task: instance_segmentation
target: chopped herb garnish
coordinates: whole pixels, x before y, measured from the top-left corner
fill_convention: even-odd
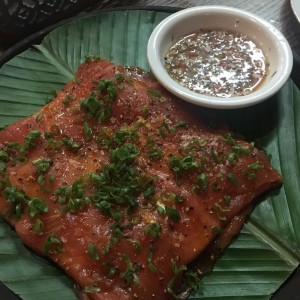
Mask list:
[[[55,135],[49,132],[44,132],[44,137],[46,141],[47,147],[50,148],[51,151],[56,152],[60,149],[59,148],[63,145],[63,142],[59,140],[60,141],[55,140],[54,136]]]
[[[63,138],[63,144],[70,150],[75,152],[79,150],[82,146],[83,145],[81,141],[77,142],[75,141],[71,138],[65,138],[67,137]]]
[[[214,206],[217,211],[224,213],[230,211],[228,207],[227,209],[225,206],[225,208],[220,205],[219,203],[215,203]]]
[[[24,147],[24,151],[26,151],[31,148],[36,146],[36,142],[38,138],[39,138],[41,134],[40,131],[36,130],[32,130],[32,131],[28,133],[28,134],[25,138],[25,143],[23,147]]]
[[[37,198],[32,198],[28,203],[29,211],[29,215],[30,217],[34,217],[38,214],[40,214],[48,212],[48,207],[46,204],[43,199]]]
[[[178,195],[175,195],[175,198],[176,202],[181,203],[183,202],[183,200],[182,196]]]
[[[157,209],[158,213],[162,215],[163,214],[165,214],[165,205],[162,203],[158,201],[157,204]]]
[[[261,169],[265,166],[264,165],[261,161],[257,161],[253,163],[248,165],[248,169],[251,170],[256,170]]]
[[[52,160],[48,158],[45,158],[42,157],[35,159],[31,162],[36,166],[36,173],[39,175],[37,179],[38,184],[42,186],[45,184],[45,175],[49,170],[52,164]]]
[[[198,272],[188,271],[184,273],[184,280],[183,284],[188,288],[186,289],[192,292],[192,293],[198,291],[202,283],[201,278],[201,276],[199,276]],[[183,288],[184,290],[184,287]]]
[[[145,198],[149,198],[153,196],[155,191],[155,189],[153,185],[149,186],[143,193],[143,194]]]
[[[118,209],[116,205],[109,202],[105,200],[103,200],[95,203],[95,207],[102,211],[103,214],[110,215],[117,223],[123,217],[123,213],[122,211]]]
[[[122,228],[118,225],[120,224],[115,223],[111,228],[111,232],[112,232],[110,240],[112,243],[116,243],[121,239],[122,235]]]
[[[212,232],[217,234],[221,232],[222,231],[221,228],[217,226],[213,226],[212,228]]]
[[[44,232],[44,224],[40,219],[36,219],[32,229],[36,234],[40,234]]]
[[[163,138],[165,138],[170,131],[170,129],[167,123],[166,122],[162,122],[159,128],[159,135]]]
[[[146,117],[150,114],[149,109],[150,108],[146,106],[142,108],[141,112],[144,117]]]
[[[37,114],[36,118],[34,119],[37,121],[39,121],[43,119],[44,117],[44,113],[40,112],[42,113]]]
[[[101,95],[106,94],[107,94],[108,98],[112,100],[116,98],[117,97],[117,93],[115,84],[111,80],[103,79],[98,84],[98,89]]]
[[[0,160],[1,162],[5,162],[5,163],[9,161],[9,157],[7,152],[3,150],[0,150]]]
[[[117,270],[119,269],[111,264],[111,263],[105,262],[102,264],[107,271],[108,271],[108,275],[106,275],[110,278],[117,274],[119,270]]]
[[[121,278],[121,280],[122,278],[127,286],[134,284],[135,286],[139,286],[139,279],[137,275],[137,272],[140,271],[141,267],[142,266],[132,263],[127,255],[123,254],[121,254],[121,257],[126,264],[126,270],[120,274]]]
[[[70,186],[66,185],[61,186],[55,191],[54,195],[58,196],[58,202],[64,205],[61,210],[65,213],[70,211],[71,212],[75,212],[79,210],[83,205],[88,204],[90,200],[89,199],[86,195],[85,189],[85,185],[82,179],[81,178],[77,180]]]
[[[148,235],[150,235],[154,238],[159,238],[161,234],[162,230],[162,228],[161,224],[157,223],[151,223],[151,224],[147,226],[144,230],[144,233]]]
[[[177,156],[173,156],[169,158],[169,167],[175,174],[176,179],[182,178],[181,177],[183,172],[195,169],[200,167],[200,163],[196,162],[193,156],[192,155],[188,155],[182,158],[181,158]]]
[[[91,94],[87,99],[83,100],[80,102],[81,108],[82,108],[86,109],[89,113],[91,117],[94,116],[96,116],[98,112],[100,109],[101,105],[99,101]]]
[[[100,291],[102,290],[98,287],[94,286],[88,286],[84,287],[82,291],[83,291],[83,293],[91,294],[96,293],[102,292]]]
[[[85,58],[85,62],[91,62],[98,61],[102,59],[100,56],[92,55],[86,55]]]
[[[46,180],[45,179],[45,175],[39,175],[37,179],[37,183],[41,186],[43,186],[44,185]]]
[[[23,212],[25,206],[29,200],[29,198],[24,192],[19,190],[15,187],[11,186],[9,186],[4,189],[4,198],[5,198],[7,202],[11,204],[13,208],[13,215],[16,219],[20,219],[21,216]]]
[[[68,105],[70,102],[72,98],[72,96],[73,95],[70,94],[66,95],[66,96],[63,100],[62,98],[62,102],[64,105]]]
[[[53,183],[56,177],[53,173],[51,176],[50,174],[49,181],[51,183]]]
[[[200,151],[207,143],[207,140],[202,137],[190,137],[187,143],[184,144],[180,146],[179,150],[182,155],[188,155],[188,154]]]
[[[41,134],[40,131],[36,130],[32,130],[25,136],[23,145],[18,142],[9,143],[6,148],[6,152],[9,153],[10,159],[13,163],[14,164],[17,162],[23,162],[27,160],[26,155],[27,151],[30,149],[34,148],[36,145],[37,141]]]
[[[158,159],[162,157],[163,155],[163,154],[162,150],[158,149],[157,151],[152,151],[154,152],[149,153],[149,158],[156,159]]]
[[[6,201],[12,205],[13,210],[12,212],[14,217],[18,219],[20,218],[23,212],[25,207],[28,206],[29,210],[29,213],[28,211],[30,217],[34,217],[38,214],[46,213],[48,211],[48,207],[44,201],[43,199],[37,198],[31,198],[27,196],[24,192],[24,191],[19,190],[15,187],[11,186],[6,186],[4,189],[3,194]]]
[[[176,222],[180,220],[181,217],[179,212],[175,208],[168,206],[167,206],[159,201],[157,203],[157,209],[158,213],[162,215],[162,214],[166,214],[171,220]]]
[[[216,180],[214,183],[213,181],[212,188],[213,191],[217,191],[221,190],[221,187],[220,187],[218,182]]]
[[[223,199],[225,204],[228,205],[230,205],[231,201],[231,197],[227,195],[225,195]]]
[[[109,253],[111,245],[109,244],[111,243],[107,243],[104,247],[103,251],[102,249],[102,254],[105,255]]]
[[[99,260],[99,255],[95,244],[91,243],[89,243],[87,247],[87,250],[90,257],[91,258],[94,260]]]
[[[44,245],[43,249],[45,253],[55,253],[62,252],[62,242],[55,233],[51,233],[53,234],[49,235],[44,244]]]
[[[181,216],[180,218],[180,213],[174,208],[167,206],[165,206],[165,211],[169,218],[174,221],[176,222],[180,220]]]
[[[157,268],[155,264],[154,266],[153,260],[153,256],[155,249],[154,245],[152,244],[151,243],[148,249],[147,258],[148,267],[150,271],[154,273],[157,272]]]
[[[7,166],[5,162],[0,160],[0,175],[4,177],[6,176],[6,172]]]
[[[248,165],[247,171],[245,171],[244,175],[250,180],[252,180],[256,178],[256,172],[258,169],[262,169],[264,166],[262,162],[261,161],[257,161],[253,163]]]
[[[249,155],[253,149],[254,146],[253,143],[250,143],[248,147],[245,147],[238,143],[231,134],[227,134],[223,136],[223,140],[228,143],[228,144],[232,146],[232,151],[238,155],[242,154],[243,155]]]
[[[187,270],[187,268],[185,265],[179,266],[178,267],[174,259],[171,259],[171,263],[173,274],[173,276],[169,282],[168,281],[167,288],[167,292],[173,296],[176,300],[178,297],[178,296],[174,290],[175,284],[177,280],[178,276],[180,276],[181,273]]]
[[[229,173],[226,174],[227,179],[234,185],[236,186],[238,183],[238,181],[234,174],[229,172]]]
[[[139,153],[139,151],[137,147],[132,144],[128,143],[121,147],[114,149],[110,151],[110,158],[111,162],[116,163],[129,163],[133,161]]]
[[[181,121],[176,124],[175,125],[170,127],[165,121],[163,122],[162,122],[159,128],[159,132],[160,136],[164,138],[169,134],[175,134],[178,129],[181,128],[186,128],[188,126],[188,122],[184,121]]]
[[[219,157],[217,152],[213,149],[210,151],[210,155],[215,163],[220,163],[221,160],[220,157]]]
[[[234,151],[238,154],[246,155],[246,156],[250,155],[251,151],[252,153],[253,148],[253,144],[251,142],[248,147],[243,147],[242,145],[238,144],[236,144],[236,145],[232,147],[233,151]]]
[[[162,157],[163,156],[163,152],[162,151],[158,146],[153,136],[148,136],[147,139],[147,149],[149,158],[154,159],[158,159]]]
[[[233,152],[231,152],[230,154],[229,152],[228,159],[229,163],[231,164],[235,164],[238,158],[238,157],[237,153]]]
[[[179,128],[184,128],[188,127],[189,123],[185,121],[181,121],[179,122],[170,128],[170,133],[174,134]]]
[[[112,81],[104,79],[98,83],[98,91],[95,91],[92,93],[85,99],[80,102],[80,108],[88,112],[87,117],[90,118],[94,118],[100,121],[100,122],[104,122],[109,120],[112,114],[112,101],[117,97],[117,93],[116,86]]]
[[[226,134],[223,136],[223,140],[229,144],[229,145],[233,146],[237,144],[237,142],[234,137],[230,134]]]
[[[168,197],[162,197],[162,201],[165,202],[170,202],[175,200],[175,201],[179,203],[183,202],[183,198],[181,196],[171,192]]]
[[[124,80],[125,78],[125,77],[124,73],[117,73],[116,76],[116,80],[119,82]]]
[[[128,239],[128,240],[133,246],[135,250],[135,251],[139,253],[141,250],[141,245],[139,241],[132,239]]]
[[[147,92],[148,96],[155,98],[161,98],[162,96],[161,92],[159,90],[150,88]]]
[[[136,132],[143,123],[142,119],[140,119],[131,127],[123,127],[121,128],[113,134],[109,136],[107,132],[104,130],[101,131],[98,137],[97,141],[101,144],[106,147],[113,148],[124,145],[126,142],[130,142],[138,139],[139,137],[137,133]]]
[[[91,141],[92,137],[92,131],[87,122],[84,122],[83,127],[83,129],[84,135],[87,141]]]
[[[129,143],[125,143],[125,144],[110,151],[110,163],[105,165],[103,171],[96,174],[89,174],[89,178],[95,189],[95,193],[90,196],[91,199],[95,206],[104,213],[112,216],[117,223],[122,218],[122,211],[117,207],[126,205],[129,213],[138,205],[137,196],[143,194],[145,198],[151,197],[154,193],[153,178],[147,177],[144,173],[140,173],[134,163],[135,159],[139,153],[137,147]]]
[[[209,180],[208,176],[204,173],[201,173],[201,174],[197,176],[195,186],[196,191],[203,192],[207,191],[209,186]]]

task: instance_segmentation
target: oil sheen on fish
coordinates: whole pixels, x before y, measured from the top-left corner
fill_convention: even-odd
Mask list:
[[[13,226],[23,243],[39,254],[47,257],[59,265],[82,288],[82,294],[91,299],[173,299],[182,277],[187,276],[186,267],[209,248],[216,239],[220,242],[220,248],[224,248],[237,230],[232,230],[233,226],[239,229],[245,218],[245,212],[257,197],[271,188],[280,184],[282,178],[272,167],[264,152],[257,149],[252,144],[235,137],[226,127],[213,124],[193,106],[183,102],[166,92],[156,81],[141,70],[117,66],[106,60],[85,62],[79,68],[76,79],[65,86],[52,101],[34,115],[8,126],[0,132],[0,212],[2,217]]]

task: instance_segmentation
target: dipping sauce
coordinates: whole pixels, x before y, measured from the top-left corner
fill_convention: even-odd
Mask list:
[[[247,35],[236,32],[221,30],[201,30],[182,38],[170,48],[165,58],[165,67],[171,77],[180,84],[196,92],[201,94],[226,98],[245,95],[250,93],[256,89],[266,76],[267,68],[266,57],[262,51]]]

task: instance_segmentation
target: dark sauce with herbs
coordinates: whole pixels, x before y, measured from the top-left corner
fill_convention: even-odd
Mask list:
[[[182,38],[170,48],[165,58],[165,67],[171,77],[181,85],[186,87],[191,90],[201,94],[226,98],[237,96],[247,95],[255,90],[265,78],[268,66],[264,53],[247,35],[232,31],[218,30],[201,30]]]

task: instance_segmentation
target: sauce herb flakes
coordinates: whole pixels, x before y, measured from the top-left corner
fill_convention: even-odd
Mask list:
[[[215,96],[223,98],[227,98],[249,94],[257,88],[265,78],[267,71],[267,64],[265,55],[262,51],[247,35],[231,31],[219,30],[200,30],[182,38],[170,48],[165,58],[165,67],[171,77],[180,84],[200,94],[211,96]]]

